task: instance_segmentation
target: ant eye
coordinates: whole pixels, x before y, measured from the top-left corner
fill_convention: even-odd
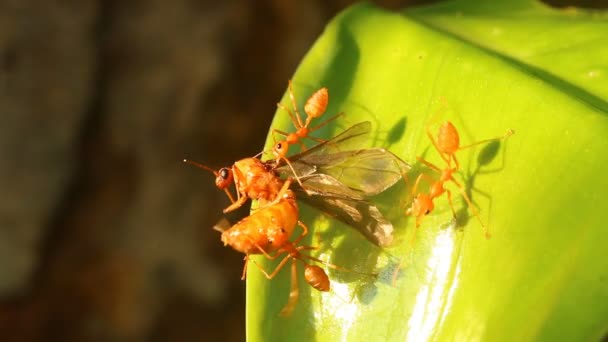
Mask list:
[[[229,177],[229,170],[225,168],[221,168],[223,169],[220,169],[219,174],[220,177],[226,179]]]
[[[285,233],[285,229],[284,228],[280,228],[280,231],[283,235]]]
[[[275,146],[276,149],[278,150],[282,150],[283,147],[282,143],[277,143]]]
[[[425,215],[427,215],[431,212],[430,211],[428,208],[425,212]]]
[[[274,243],[273,242],[273,239],[270,239],[269,237],[268,242],[270,244]]]

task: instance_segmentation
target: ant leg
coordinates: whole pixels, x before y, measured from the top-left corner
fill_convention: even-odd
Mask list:
[[[241,207],[248,199],[247,197],[243,196],[239,198],[238,199],[238,200],[234,202],[223,210],[223,213],[227,213],[237,209]]]
[[[243,268],[241,280],[245,280],[246,279],[247,269],[249,257],[249,255],[245,255],[244,260],[244,266]]]
[[[305,144],[300,140],[297,142],[301,145],[300,146],[302,152],[307,150],[307,148]],[[311,137],[307,137],[307,138],[311,138],[312,139]]]
[[[279,202],[288,190],[290,185],[291,185],[292,181],[291,179],[287,179],[277,194],[277,197],[273,200],[272,204],[275,204]]]
[[[274,200],[264,205],[263,207],[256,209],[256,211],[265,208],[272,206],[280,202],[285,194],[289,189],[289,187],[292,183],[292,179],[288,178],[283,184],[281,188],[278,192]]]
[[[455,169],[453,170],[459,170],[460,166],[456,156],[457,155],[453,154],[451,155],[450,155],[452,160],[454,160],[455,164]],[[448,166],[449,168],[449,165]]]
[[[445,189],[449,204],[451,208],[453,215],[454,219],[456,219],[456,213],[452,199],[452,197],[451,193],[449,189]]]
[[[289,96],[299,125],[295,128],[300,128],[304,126],[301,119],[301,115],[299,113],[295,99],[295,95],[293,89],[292,81],[290,79],[288,82]]]
[[[415,182],[410,195],[406,202],[407,203],[408,203],[412,202],[417,193],[417,189],[421,180],[422,180],[424,176],[422,175],[425,175],[421,173],[417,178]],[[412,212],[412,208],[408,208],[406,211],[406,216],[410,215]]]
[[[233,205],[236,201],[235,202],[234,198],[230,192],[226,187],[224,190],[225,193],[228,197],[232,204],[233,202]],[[238,200],[239,199],[240,201],[240,196],[237,191]]]
[[[306,136],[302,138],[306,138],[314,141],[318,143],[323,143],[327,141],[327,140],[314,137],[310,136]]]
[[[483,140],[467,145],[459,147],[457,151],[463,150],[474,146],[495,141],[503,140],[509,137],[515,133],[512,129],[509,129],[504,135],[497,137]],[[459,164],[457,159],[455,155],[452,155],[452,159],[454,160],[456,165],[456,169],[459,169]]]
[[[282,253],[277,253],[274,255],[272,255],[265,251],[256,241],[245,235],[245,238],[260,251],[260,253],[266,257],[267,259],[272,260],[276,259]]]
[[[442,159],[449,165],[449,160],[439,148],[437,143],[435,139],[434,139],[430,130],[430,125],[427,125],[426,128],[426,133],[428,137],[431,141],[436,150]]]
[[[416,222],[414,230],[412,237],[410,241],[410,247],[411,249],[414,245],[421,220],[423,216],[417,216],[416,218]]]
[[[297,268],[296,261],[294,258],[292,262],[291,273],[291,287],[289,295],[288,301],[281,311],[279,316],[285,317],[289,316],[294,310],[298,300],[299,296],[299,291],[297,275]]]
[[[515,133],[513,129],[508,129],[506,133],[505,134],[501,136],[488,139],[486,139],[472,143],[468,145],[462,146],[458,148],[458,151],[472,147],[477,145],[486,143],[494,141],[506,139]]]
[[[418,195],[417,189],[422,179],[424,179],[431,184],[435,181],[434,179],[427,175],[423,173],[421,173],[417,178],[414,184],[414,187],[412,188],[411,197],[414,197],[417,193]]]
[[[298,252],[301,251],[306,250],[304,251],[317,250],[320,248],[317,246],[298,246],[296,249]]]
[[[289,134],[289,133],[282,131],[278,129],[273,129],[272,131],[273,137],[273,141],[276,145],[276,140],[275,133],[276,133],[280,134],[284,136],[288,136]]]
[[[439,173],[441,173],[441,169],[437,166],[431,163],[420,157],[416,157],[416,159],[420,162],[424,164],[428,167],[438,172]]]
[[[331,117],[324,121],[320,124],[314,127],[309,129],[309,133],[310,133],[319,129],[325,126],[345,114],[344,112],[341,112]]]
[[[285,181],[280,189],[277,194],[274,200],[266,204],[262,207],[257,209],[258,210],[272,206],[276,204],[281,201],[283,196],[284,196],[292,182],[292,178],[290,178],[286,180]]]
[[[303,231],[292,243],[295,245],[297,245],[302,238],[308,234],[308,228],[303,222],[299,221],[296,223],[301,226],[299,227],[302,227]]]
[[[237,168],[234,168],[234,176],[233,174],[234,180],[235,189],[237,196],[237,200],[232,202],[234,203],[228,207],[224,209],[223,213],[226,213],[234,210],[238,208],[244,204],[247,200],[248,198],[247,196],[243,196],[239,190],[239,179],[243,179],[245,178],[241,171]]]
[[[304,187],[300,179],[295,170],[289,161],[286,157],[281,157],[286,163],[294,175],[294,177],[300,186],[308,193]]]
[[[293,112],[287,107],[280,103],[277,103],[277,107],[287,112],[295,128],[298,129],[302,127],[301,119],[299,117],[294,116]]]
[[[308,259],[316,262],[336,270],[355,273],[363,275],[374,276],[378,275],[374,273],[369,273],[361,272],[350,269],[336,265],[315,257],[309,255],[298,253],[300,261],[304,262],[303,258],[304,259]],[[302,250],[313,250],[317,247],[309,246],[299,246],[297,248],[298,252]]]
[[[492,236],[489,232],[489,228],[485,226],[480,217],[479,211],[476,208],[473,204],[469,197],[464,190],[463,186],[458,182],[454,179],[450,180],[458,187],[459,191],[467,203],[467,204],[479,222],[483,229],[485,238],[488,239]]]
[[[412,189],[411,195],[412,197],[417,194],[417,189],[421,180],[423,179],[424,175],[422,172],[417,178]]]
[[[260,265],[252,259],[249,260],[264,274],[266,278],[270,280],[273,279],[289,260],[294,258],[292,256],[288,254],[281,261],[274,270],[270,274]]]

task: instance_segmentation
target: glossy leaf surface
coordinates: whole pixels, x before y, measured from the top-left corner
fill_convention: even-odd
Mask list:
[[[457,176],[481,212],[482,221],[488,223],[492,236],[488,241],[455,187],[451,186],[459,219],[454,224],[446,197],[437,200],[435,210],[423,220],[411,247],[415,219],[403,216],[410,199],[411,184],[398,184],[375,198],[378,206],[395,225],[395,243],[385,250],[373,245],[355,231],[301,204],[301,220],[314,229],[305,243],[321,247],[311,253],[329,262],[361,272],[379,272],[379,277],[329,270],[333,290],[321,294],[304,282],[299,265],[300,300],[292,317],[278,317],[289,293],[289,268],[270,281],[250,266],[247,288],[247,329],[249,341],[463,341],[598,340],[608,332],[608,199],[608,33],[608,15],[571,9],[558,11],[532,1],[456,1],[396,12],[385,11],[368,4],[353,6],[334,19],[312,48],[293,77],[298,102],[302,107],[308,96],[324,85],[329,89],[328,117],[343,110],[346,114],[315,135],[327,139],[357,122],[372,121],[373,129],[367,147],[385,147],[413,165],[408,178],[413,181],[421,171],[435,175],[415,160],[418,155],[436,164],[443,165],[425,133],[428,124],[435,135],[438,122],[450,119],[459,130],[462,145],[503,134],[508,128],[517,132],[506,141],[464,150],[458,154],[462,171]],[[283,130],[294,130],[287,115],[278,111],[273,127]],[[277,263],[257,258],[268,270]]]

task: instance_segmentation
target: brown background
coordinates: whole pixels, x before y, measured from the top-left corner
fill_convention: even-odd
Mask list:
[[[97,1],[93,0],[34,1],[0,0],[0,341],[220,341],[244,340],[244,282],[239,280],[243,257],[222,245],[212,227],[222,216],[220,210],[228,204],[224,194],[214,187],[212,176],[179,162],[186,156],[218,168],[260,151],[278,100],[301,58],[331,17],[354,1],[206,0]],[[390,8],[399,8],[413,1],[377,1]],[[248,213],[246,208],[228,217],[232,221]],[[584,5],[603,6],[599,1],[577,2]]]

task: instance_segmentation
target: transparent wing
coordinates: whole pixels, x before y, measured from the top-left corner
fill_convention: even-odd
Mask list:
[[[336,136],[326,141],[316,145],[305,151],[289,157],[289,160],[298,176],[304,176],[316,172],[316,165],[307,162],[307,158],[310,158],[314,156],[323,155],[356,149],[361,149],[367,138],[371,129],[371,124],[368,120],[355,124]],[[294,174],[282,159],[278,164],[271,166],[281,173],[288,176]],[[269,164],[274,164],[273,160],[265,162]]]
[[[295,170],[313,170],[314,165],[314,173],[308,174],[325,174],[331,176],[348,187],[362,192],[367,196],[374,196],[384,191],[393,185],[403,177],[410,169],[410,165],[389,151],[381,148],[372,148],[349,151],[338,152],[324,155],[311,155],[292,163]],[[290,169],[281,167],[278,171],[285,176],[292,174]],[[301,163],[305,163],[308,167],[295,167]],[[301,177],[302,173],[297,175]]]
[[[323,195],[307,195],[300,189],[295,191],[299,193],[299,199],[326,214],[354,228],[366,237],[370,241],[379,246],[387,246],[391,244],[393,237],[393,226],[391,222],[384,217],[377,207],[368,201],[345,198],[340,196],[334,197]]]
[[[292,187],[309,195],[322,196],[335,198],[339,198],[355,200],[365,200],[367,196],[364,192],[349,187],[344,184],[330,175],[324,174],[314,174],[301,178],[304,189],[295,182]]]
[[[336,136],[301,153],[289,157],[289,161],[302,183],[304,189],[294,182],[292,186],[301,200],[329,215],[353,227],[377,245],[386,246],[392,241],[393,226],[374,205],[367,201],[368,197],[381,193],[396,183],[410,169],[410,165],[389,151],[381,148],[362,149],[371,129],[371,122],[362,122],[352,126]],[[293,177],[293,172],[283,161],[275,165],[273,161],[269,161],[269,166],[277,171],[284,178]]]
[[[356,149],[360,149],[368,139],[368,136],[371,130],[371,123],[368,121],[364,121],[353,125],[341,133],[330,139],[314,146],[296,155],[289,157],[289,161],[295,161],[301,158],[305,158],[306,156],[327,154]]]
[[[306,193],[297,183],[293,185],[299,199],[327,214],[345,223],[354,228],[364,235],[370,241],[380,246],[388,246],[392,241],[393,225],[387,220],[375,205],[366,200],[366,196],[363,192],[349,188],[345,185],[331,176],[324,174],[315,174],[302,179],[303,185],[307,189]]]

